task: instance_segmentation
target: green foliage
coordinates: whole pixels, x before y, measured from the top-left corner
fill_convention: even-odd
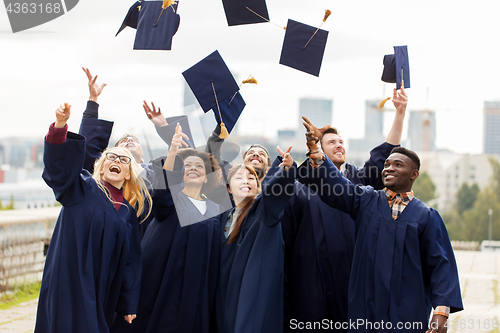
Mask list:
[[[425,171],[420,173],[420,174],[413,184],[412,189],[416,198],[427,204],[436,197],[435,194],[436,187],[428,173]]]
[[[500,164],[497,159],[491,158],[490,161],[493,172],[491,182],[489,186],[480,191],[477,184],[469,185],[463,184],[457,193],[453,211],[446,213],[442,215],[443,219],[446,224],[450,238],[455,240],[476,241],[488,240],[488,233],[489,219],[488,210],[492,209],[492,240],[500,240]]]
[[[466,183],[463,183],[456,195],[455,209],[457,210],[459,215],[462,215],[464,211],[471,209],[474,205],[480,191],[479,186],[475,183],[470,186]]]
[[[41,281],[33,283],[23,284],[18,286],[14,286],[14,291],[10,294],[4,294],[0,295],[0,310],[9,308],[20,303],[35,299],[39,297],[40,289],[41,285]]]
[[[10,198],[10,203],[8,205],[4,206],[3,205],[1,199],[0,200],[0,210],[13,210],[14,208],[14,202],[13,195],[11,195]]]

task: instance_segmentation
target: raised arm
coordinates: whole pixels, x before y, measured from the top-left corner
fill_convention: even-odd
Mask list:
[[[181,124],[177,123],[174,136],[173,136],[171,144],[167,158],[163,167],[165,170],[172,171],[174,170],[174,166],[175,158],[179,150],[182,146],[189,147],[187,143],[183,139],[189,140],[188,136],[182,132]]]
[[[404,120],[408,99],[404,89],[404,82],[402,79],[401,85],[401,89],[399,94],[395,88],[394,88],[392,101],[396,109],[394,120],[389,133],[386,139],[386,142],[393,145],[400,145],[401,141]]]
[[[158,112],[153,102],[151,102],[152,108],[148,105],[146,101],[144,99],[143,103],[143,107],[147,117],[156,127],[163,127],[168,125],[168,123],[165,117],[162,113],[160,108],[158,108]]]
[[[265,178],[262,182],[262,200],[266,214],[273,218],[265,219],[263,220],[268,226],[273,227],[278,223],[281,213],[290,199],[293,193],[293,188],[296,175],[296,165],[289,153],[292,147],[291,146],[284,152],[278,146],[277,149],[281,156],[278,156],[273,163],[267,173]]]
[[[80,179],[80,174],[82,171],[83,161],[85,153],[85,140],[82,136],[72,133],[67,133],[67,121],[70,116],[70,105],[66,104],[60,106],[56,111],[56,121],[50,126],[48,134],[45,138],[44,153],[44,170],[42,176],[44,180],[53,190],[56,198],[63,206],[75,204],[83,200],[84,187],[77,184]],[[91,175],[87,174],[88,178]]]
[[[93,76],[88,68],[81,67],[88,78],[89,98],[86,108],[83,114],[79,132],[79,134],[86,138],[86,152],[84,164],[84,168],[92,174],[93,170],[94,162],[108,146],[114,122],[98,119],[98,111],[99,105],[97,102],[98,98],[106,85],[106,83],[101,84],[97,84],[97,75]]]

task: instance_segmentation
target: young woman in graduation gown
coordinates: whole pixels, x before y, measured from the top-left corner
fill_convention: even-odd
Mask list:
[[[137,312],[141,274],[141,254],[138,216],[144,211],[145,201],[151,201],[144,182],[139,176],[141,169],[127,150],[115,148],[105,151],[96,162],[93,175],[82,169],[85,156],[85,137],[68,131],[66,123],[70,115],[70,106],[66,104],[56,110],[56,122],[52,124],[45,139],[43,180],[53,189],[56,199],[63,205],[56,224],[46,258],[38,306],[35,332],[107,332],[116,312],[122,321],[132,322]],[[131,205],[137,205],[138,211],[134,210]]]
[[[167,158],[160,158],[152,162],[153,196],[153,219],[142,239],[143,261],[143,274],[137,319],[130,326],[118,319],[113,325],[112,332],[154,333],[159,332],[211,332],[215,327],[215,292],[217,283],[220,241],[219,228],[220,206],[205,198],[204,193],[221,181],[221,173],[217,163],[209,154],[192,149],[178,149],[187,146],[183,139],[187,137],[182,131],[181,125],[177,126]]]
[[[217,308],[217,326],[218,332],[232,333],[237,332],[282,332],[283,320],[283,274],[284,250],[282,234],[279,218],[292,193],[296,167],[289,153],[291,147],[285,152],[279,151],[282,156],[275,160],[263,182],[261,194],[259,194],[261,185],[255,172],[252,167],[243,165],[233,167],[228,174],[228,189],[237,207],[221,215],[221,252],[219,280],[216,298]]]

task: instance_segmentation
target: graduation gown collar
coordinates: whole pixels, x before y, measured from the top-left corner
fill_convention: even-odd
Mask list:
[[[112,202],[117,212],[122,205],[120,204],[123,203],[124,199],[122,190],[115,187],[106,181],[105,180],[101,180],[102,184],[106,187],[113,202]]]

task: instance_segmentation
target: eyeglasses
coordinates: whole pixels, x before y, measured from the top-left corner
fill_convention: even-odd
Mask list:
[[[109,152],[107,153],[106,154],[106,159],[112,161],[116,161],[114,160],[119,159],[119,162],[122,164],[129,164],[131,161],[131,157],[119,155]]]

